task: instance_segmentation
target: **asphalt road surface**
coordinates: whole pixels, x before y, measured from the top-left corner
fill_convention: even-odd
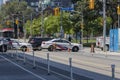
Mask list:
[[[90,49],[84,49],[86,50],[82,50],[78,52],[77,52],[57,51],[49,52],[46,50],[38,51],[34,51],[35,58],[36,64],[36,66],[48,67],[47,66],[43,64],[47,64],[47,54],[49,53],[50,60],[50,64],[51,68],[50,67],[51,72],[53,71],[66,76],[70,77],[70,73],[69,58],[72,58],[72,63],[73,73],[77,74],[83,77],[79,77],[76,79],[76,77],[74,74],[73,76],[75,80],[109,80],[113,80],[112,77],[111,64],[115,64],[115,80],[120,80],[120,63],[120,55],[114,55],[108,52],[106,53],[104,53],[100,51],[99,50],[92,54],[90,53]],[[57,75],[54,75],[54,77],[50,78],[51,77],[47,75],[46,74],[46,71],[44,76],[42,74],[44,73],[41,70],[40,72],[41,68],[40,71],[39,69],[39,75],[38,72],[35,72],[36,74],[46,79],[47,76],[47,80],[67,80],[68,78],[65,79],[65,76],[64,78],[59,76],[59,79]],[[27,52],[25,53],[26,57],[26,63],[28,61],[32,64],[33,60],[33,52]],[[30,66],[30,71],[31,71],[31,67],[32,65],[29,65],[29,67],[27,67],[28,70]],[[25,55],[21,53],[18,55],[20,55],[24,56]],[[22,65],[20,63],[20,62],[16,64]],[[63,70],[65,70],[69,72],[64,72]],[[16,61],[14,61],[10,58],[14,63]],[[15,55],[17,55],[16,53],[15,51]],[[32,71],[34,73],[33,68]],[[28,66],[27,64],[25,67]],[[10,59],[8,57],[6,58]],[[30,60],[27,60],[29,58]],[[22,66],[24,67],[23,64]],[[53,68],[51,67],[54,66]],[[12,51],[11,53],[13,53]],[[116,54],[115,52],[114,54]],[[46,76],[45,78],[45,74]]]
[[[116,55],[110,54],[108,53],[110,52],[104,53],[100,51],[99,51],[95,53],[91,54],[89,50],[90,50],[89,48],[87,53],[84,49],[84,51],[76,52],[70,52],[62,51],[64,52],[58,51],[53,52],[43,51],[45,50],[41,51],[35,51],[35,55],[36,57],[40,57],[40,61],[44,63],[44,60],[42,59],[46,59],[47,55],[48,52],[50,56],[51,64],[53,66],[55,66],[61,69],[69,70],[69,69],[65,67],[69,66],[69,59],[71,56],[72,60],[73,72],[80,75],[88,77],[95,80],[112,80],[112,76],[111,65],[114,64],[115,64],[115,77],[116,79],[114,80],[120,80],[120,62],[119,64],[120,60],[120,55]],[[27,53],[30,55],[32,55],[32,53]],[[113,53],[116,54],[118,53]]]
[[[14,58],[10,57],[10,55],[6,54],[2,54],[1,52],[0,57],[0,80],[70,80],[68,79],[63,77],[55,74],[48,75],[47,73],[48,72],[44,70],[39,68],[33,69],[32,65],[28,64],[23,64],[23,61],[21,60],[17,60]]]

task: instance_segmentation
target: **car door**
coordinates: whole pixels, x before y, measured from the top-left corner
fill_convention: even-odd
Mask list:
[[[55,40],[54,42],[56,45],[57,49],[66,50],[67,50],[70,45],[71,44],[67,41],[63,40],[59,39],[61,40]]]
[[[14,40],[12,40],[12,42],[13,48],[18,49],[20,49],[20,45],[19,42],[18,42]]]
[[[72,46],[70,42],[66,40],[62,40],[62,44],[66,47],[68,48],[66,49],[70,48],[70,50]]]

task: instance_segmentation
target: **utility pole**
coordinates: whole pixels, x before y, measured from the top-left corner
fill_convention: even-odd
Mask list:
[[[44,26],[44,18],[43,9],[44,7],[43,6],[44,0],[42,0],[41,5],[42,10],[41,11],[41,24],[42,22],[40,30],[41,33],[41,37],[43,37],[43,33],[44,29],[43,30]]]
[[[64,33],[63,29],[62,22],[62,17],[63,13],[61,9],[60,14],[60,38],[63,38],[63,31]]]
[[[25,21],[25,17],[23,13],[23,21],[24,33],[24,42],[26,42],[26,28],[24,27]]]
[[[20,32],[19,27],[19,19],[18,16],[16,20],[17,30],[17,38],[19,41],[19,30]]]
[[[31,18],[30,29],[30,37],[34,36],[32,34],[32,18],[33,20],[32,16],[32,12],[30,16],[31,16]]]
[[[118,28],[120,28],[120,0],[118,0],[117,12],[118,16]]]
[[[103,0],[103,22],[104,20],[103,25],[103,50],[105,53],[106,50],[105,49],[106,37],[106,0]]]

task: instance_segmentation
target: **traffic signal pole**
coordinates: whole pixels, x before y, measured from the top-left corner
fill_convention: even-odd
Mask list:
[[[17,26],[17,38],[19,41],[19,19],[18,16],[15,22]]]
[[[43,2],[42,0],[41,7],[42,7],[41,14],[41,24],[42,22],[40,30],[41,34],[41,37],[43,37],[43,31],[44,25],[44,21],[43,8]]]
[[[26,42],[26,27],[24,27],[25,21],[25,17],[26,16],[22,15],[23,17],[23,21],[24,33],[24,42]]]
[[[61,9],[60,12],[60,37],[63,38],[63,32],[62,19],[63,13]]]
[[[33,14],[31,12],[31,16],[30,14],[31,18],[30,29],[30,36],[32,37],[33,36],[32,33],[32,22],[33,16],[32,18]]]
[[[105,53],[105,49],[106,37],[106,0],[103,0],[103,23],[104,21],[103,26],[103,50]]]
[[[120,26],[120,0],[118,0],[117,12],[118,16],[118,29]]]

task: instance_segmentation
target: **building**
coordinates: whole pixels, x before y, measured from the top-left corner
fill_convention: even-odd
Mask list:
[[[66,8],[67,7],[71,7],[72,2],[70,1],[72,0],[51,0],[51,6],[54,7],[62,7]]]
[[[0,5],[4,4],[8,1],[10,0],[0,0]]]
[[[72,4],[71,0],[26,0],[29,6],[30,6],[36,10],[37,12],[39,8],[40,9],[42,6],[44,10],[46,8],[48,7],[48,6],[52,8],[57,7],[71,7],[71,3]]]

